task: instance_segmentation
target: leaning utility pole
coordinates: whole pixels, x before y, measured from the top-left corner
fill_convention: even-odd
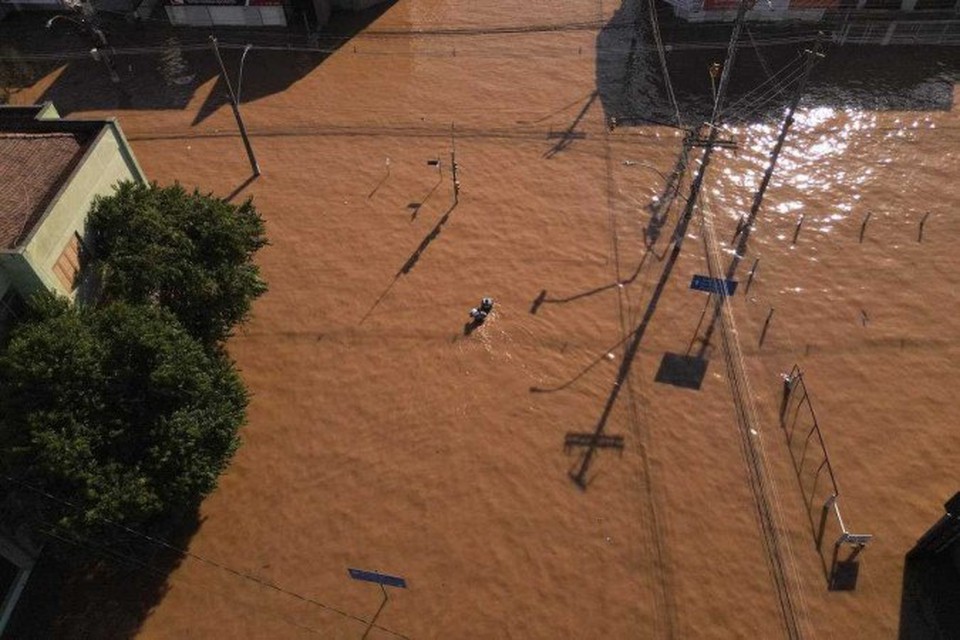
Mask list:
[[[248,137],[239,109],[238,99],[234,91],[219,51],[217,39],[213,36],[210,36],[212,47],[220,67],[221,75],[229,93],[231,106],[243,141],[254,176],[260,176],[261,172]]]

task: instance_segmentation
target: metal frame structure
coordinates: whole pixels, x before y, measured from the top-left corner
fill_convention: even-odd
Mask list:
[[[853,550],[843,561],[852,563],[872,539],[872,534],[853,533],[847,529],[839,504],[840,491],[820,426],[805,383],[802,370],[795,364],[789,373],[783,375],[783,395],[780,411],[780,423],[785,433],[796,473],[800,476],[812,436],[816,434],[816,443],[822,455],[822,459],[814,474],[814,483],[810,498],[812,502],[817,484],[824,469],[826,469],[830,484],[830,495],[822,506],[819,526],[815,535],[817,548],[821,550],[827,519],[832,511],[841,531],[834,543],[827,583],[832,584],[837,569],[841,547],[847,545]],[[795,436],[794,430],[798,414],[805,405],[813,422],[804,439],[802,453],[799,461],[794,457],[792,448]],[[788,428],[787,415],[791,402],[798,390],[802,395],[797,402],[793,415],[793,428]]]

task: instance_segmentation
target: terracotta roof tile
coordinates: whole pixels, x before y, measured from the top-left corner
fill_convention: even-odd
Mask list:
[[[14,248],[27,236],[82,155],[86,136],[81,134],[61,132],[7,132],[0,130],[0,248]]]

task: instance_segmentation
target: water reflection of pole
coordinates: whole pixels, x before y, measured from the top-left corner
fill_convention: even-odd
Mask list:
[[[757,216],[766,190],[771,179],[788,132],[794,120],[794,114],[800,103],[815,62],[824,55],[820,52],[821,47],[822,31],[817,37],[813,49],[806,51],[807,57],[805,69],[789,105],[777,140],[761,182],[755,194],[751,208],[744,225],[734,257],[727,275],[728,278],[732,277],[741,258],[745,252],[751,229]],[[803,217],[802,215],[795,231],[793,243],[796,243]]]

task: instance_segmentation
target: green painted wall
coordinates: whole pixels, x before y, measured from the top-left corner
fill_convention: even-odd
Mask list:
[[[66,290],[52,269],[75,232],[86,238],[86,218],[95,196],[112,194],[114,185],[123,180],[143,180],[142,173],[117,126],[107,126],[88,150],[84,158],[22,248],[23,257],[41,285],[72,298],[74,293]],[[18,284],[28,285],[28,279],[19,279]],[[22,293],[28,292],[18,286]]]

